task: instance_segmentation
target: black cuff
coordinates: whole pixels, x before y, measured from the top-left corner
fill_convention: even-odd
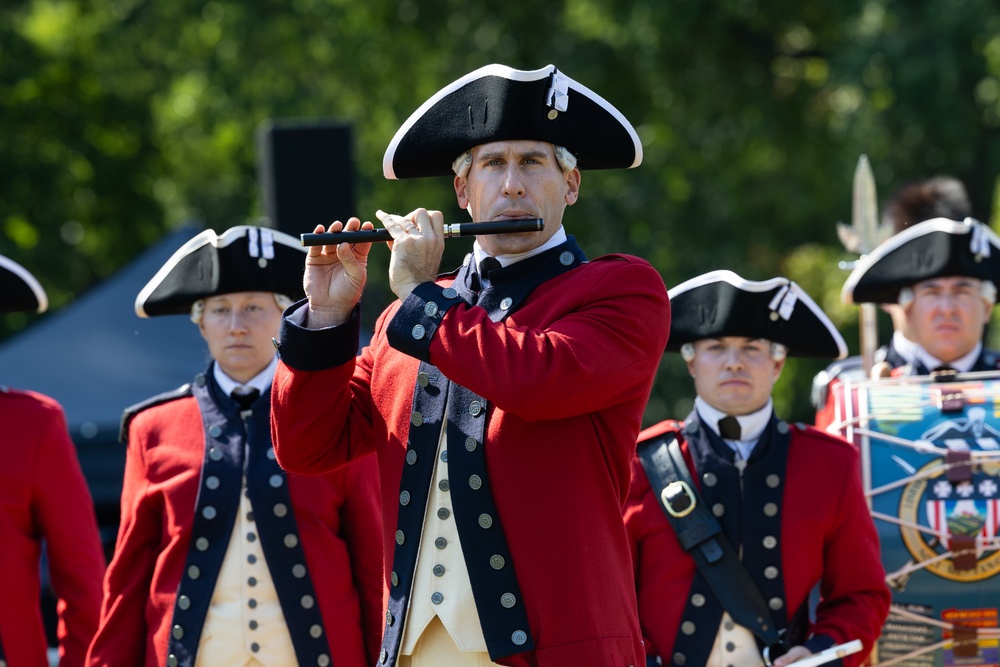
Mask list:
[[[390,346],[407,355],[428,362],[430,343],[441,319],[447,310],[463,301],[453,288],[443,288],[435,283],[427,282],[418,285],[404,301],[389,323],[386,334]]]
[[[289,319],[290,314],[308,302],[304,298],[284,311],[278,341],[274,342],[282,361],[291,368],[302,371],[314,371],[325,370],[342,365],[356,356],[359,348],[360,332],[360,304],[355,307],[348,322],[337,326],[321,329],[308,329]]]
[[[823,635],[814,635],[805,642],[802,645],[814,654],[825,650],[835,645],[835,640],[829,636]],[[838,667],[843,664],[842,660],[839,659],[826,663],[826,666],[833,667]]]

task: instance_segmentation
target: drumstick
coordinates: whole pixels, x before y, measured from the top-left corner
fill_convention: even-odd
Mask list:
[[[858,652],[862,650],[862,643],[860,639],[856,639],[845,643],[835,645],[823,651],[811,655],[791,663],[789,667],[812,667],[826,663]]]

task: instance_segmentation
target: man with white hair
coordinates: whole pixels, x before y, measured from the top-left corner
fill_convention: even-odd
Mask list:
[[[913,344],[904,364],[894,369],[892,375],[922,375],[942,371],[965,372],[1000,369],[1000,354],[983,348],[982,337],[996,300],[996,281],[1000,275],[1000,238],[986,225],[971,218],[960,221],[936,218],[910,227],[884,242],[859,262],[846,281],[842,291],[842,298],[847,303],[899,304],[904,313],[909,337]]]
[[[444,243],[442,213],[418,208],[407,216],[379,215],[392,238],[388,280],[398,299],[379,318],[371,344],[356,358],[360,294],[365,281],[369,245],[344,243],[310,249],[305,279],[308,301],[285,313],[273,401],[275,440],[279,463],[290,471],[307,474],[331,469],[369,451],[378,452],[383,500],[388,605],[378,665],[409,667],[505,664],[515,666],[640,665],[642,652],[628,548],[620,511],[628,492],[633,447],[669,326],[669,309],[664,282],[646,261],[621,254],[588,259],[562,225],[565,209],[578,200],[582,169],[637,167],[643,155],[636,131],[612,105],[552,66],[527,72],[493,64],[466,75],[434,95],[406,121],[385,152],[384,171],[388,179],[451,175],[458,204],[478,223],[543,218],[544,231],[477,236],[473,255],[455,273],[437,276]],[[332,223],[331,231],[359,229],[359,219]]]
[[[189,315],[206,341],[212,363],[190,383],[126,409],[122,421],[122,440],[128,444],[117,546],[106,576],[101,623],[88,655],[88,667],[314,666],[363,667],[375,662],[381,613],[380,512],[374,462],[370,458],[329,474],[307,477],[288,475],[276,464],[270,436],[270,391],[277,360],[273,344],[284,307],[301,294],[301,263],[304,253],[297,239],[272,229],[238,225],[219,235],[208,229],[181,246],[139,293],[134,306],[139,317]]]
[[[649,665],[702,666],[771,664],[781,667],[836,644],[861,639],[864,649],[842,661],[848,667],[860,664],[878,636],[890,605],[876,533],[862,492],[858,451],[850,443],[802,424],[791,425],[775,416],[770,394],[788,356],[843,358],[847,346],[828,318],[799,286],[785,278],[750,282],[729,271],[714,271],[683,283],[669,291],[674,314],[667,350],[682,354],[695,385],[694,411],[683,421],[664,421],[640,433],[631,491],[624,515],[632,547],[640,620]],[[809,596],[818,584],[821,600],[810,618]]]

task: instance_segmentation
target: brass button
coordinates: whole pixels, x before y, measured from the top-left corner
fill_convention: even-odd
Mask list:
[[[447,507],[442,507],[437,510],[437,517],[441,520],[447,520],[450,516],[450,511]]]
[[[176,656],[170,653],[167,660],[167,667],[178,667],[179,662]]]
[[[772,610],[777,611],[783,608],[784,602],[781,598],[777,597],[773,597],[768,601],[768,605]]]
[[[215,438],[219,437],[222,433],[222,429],[218,424],[213,424],[208,428],[208,433],[211,437]],[[213,460],[219,460],[218,458]]]
[[[275,461],[276,459],[276,455],[273,447],[269,447],[267,451],[266,456],[268,460]]]
[[[294,548],[298,545],[299,541],[298,537],[294,533],[290,533],[285,535],[283,541],[286,547],[290,548]]]
[[[773,549],[777,544],[777,539],[773,536],[768,535],[763,538],[762,543],[765,548],[769,549]]]
[[[179,609],[184,610],[188,610],[191,605],[191,601],[189,597],[185,595],[181,595],[178,599],[177,605]]]
[[[295,564],[292,568],[292,573],[294,577],[299,579],[304,578],[307,572],[305,565],[300,563],[301,564]]]
[[[419,386],[423,387],[427,387],[429,384],[429,377],[427,373],[423,372],[419,372],[417,378],[417,382]]]
[[[397,573],[393,571],[390,578],[393,586],[398,586],[399,584],[399,579]]]
[[[321,637],[323,633],[322,627],[318,624],[315,624],[310,627],[309,632],[310,636],[315,639]]]
[[[310,609],[314,606],[315,602],[314,598],[310,595],[302,595],[300,602],[301,606],[305,609]]]
[[[216,509],[212,506],[205,506],[202,511],[202,514],[205,519],[210,520],[214,519],[217,515]]]
[[[450,485],[448,479],[441,479],[438,484],[439,489],[443,492],[448,492],[450,489]]]
[[[780,434],[787,434],[790,429],[788,423],[782,420],[777,422],[776,428]]]
[[[777,578],[779,574],[778,568],[774,566],[767,566],[764,571],[764,576],[768,579],[772,580]]]
[[[410,494],[407,490],[403,490],[400,494],[399,499],[401,506],[407,506],[410,502],[411,498]]]
[[[681,625],[681,632],[686,635],[692,635],[696,632],[696,627],[694,623],[690,621],[684,621]]]
[[[448,453],[447,449],[441,451],[440,456],[440,460],[443,462],[447,463],[448,459]]]
[[[774,517],[778,512],[778,507],[774,502],[769,502],[764,505],[763,511],[766,516],[770,517]]]
[[[398,545],[403,545],[405,541],[405,536],[402,530],[397,530],[395,534],[395,540]]]
[[[412,449],[407,452],[406,457],[406,462],[410,465],[414,465],[417,460],[417,453]]]
[[[419,340],[423,338],[425,334],[425,327],[420,324],[416,324],[412,329],[411,334],[414,339]]]
[[[188,577],[195,580],[200,577],[200,569],[197,565],[192,565],[188,567],[187,573]]]
[[[327,667],[331,664],[330,657],[326,654],[320,654],[317,659],[317,667]]]
[[[511,634],[511,639],[514,644],[520,646],[525,644],[527,640],[527,635],[524,631],[518,630]]]
[[[447,299],[453,299],[457,297],[457,291],[450,287],[442,289],[442,295]]]
[[[428,317],[434,318],[438,314],[439,308],[437,304],[432,301],[430,301],[425,304],[424,309],[424,314]]]
[[[721,503],[715,503],[712,507],[712,512],[715,517],[722,517],[725,512],[725,506]]]
[[[493,519],[488,513],[484,513],[479,516],[478,521],[479,525],[483,528],[486,529],[490,528],[493,524]]]
[[[477,447],[477,441],[471,437],[467,437],[465,443],[465,447],[469,452],[473,452]]]
[[[697,593],[691,596],[691,604],[696,607],[701,607],[705,605],[706,599],[703,594]]]
[[[209,457],[212,461],[216,461],[216,462],[220,461],[223,457],[223,452],[219,449],[215,447],[209,448]]]
[[[490,564],[493,569],[498,570],[502,569],[505,565],[505,560],[502,556],[498,555],[493,555],[490,559]]]
[[[278,474],[275,474],[269,477],[269,484],[271,487],[276,489],[281,487],[284,483],[284,479],[282,475]]]
[[[686,656],[682,653],[677,652],[672,657],[673,663],[677,665],[684,665],[686,662]]]
[[[440,550],[446,548],[447,544],[447,538],[441,537],[436,538],[434,543],[436,548]]]
[[[213,475],[209,475],[206,479],[205,484],[206,487],[211,490],[215,490],[219,488],[220,484],[220,481],[218,477]]]
[[[482,404],[478,401],[471,401],[469,408],[469,413],[473,416],[478,416],[482,410]]]
[[[440,604],[444,599],[443,593],[436,592],[431,595],[431,602],[436,605]]]
[[[386,613],[386,622],[387,626],[392,626],[395,620],[391,612],[387,610]]]
[[[288,507],[283,503],[276,503],[273,508],[273,514],[279,518],[283,518],[287,515],[288,511]]]
[[[379,659],[380,663],[385,664],[385,663],[387,659],[387,653],[385,649],[381,649]]]
[[[469,486],[474,490],[479,490],[482,486],[482,479],[477,475],[473,474],[469,479]]]
[[[506,310],[510,309],[513,303],[513,299],[509,297],[505,297],[500,303],[500,307],[502,310]]]
[[[411,424],[416,427],[421,426],[423,422],[423,418],[421,412],[416,411],[411,414]]]
[[[184,635],[184,629],[179,625],[174,625],[171,632],[172,636],[176,639],[182,639]]]
[[[195,542],[196,549],[199,551],[206,551],[209,546],[209,542],[207,538],[203,537],[198,537]]]
[[[500,602],[503,607],[509,609],[514,607],[516,603],[516,598],[512,593],[506,593],[501,596]]]
[[[780,477],[776,474],[771,473],[767,476],[765,482],[769,488],[777,488],[780,484]]]
[[[704,484],[709,487],[714,487],[717,483],[717,476],[712,472],[705,472],[702,477]]]
[[[446,570],[444,566],[440,564],[436,564],[432,569],[433,574],[438,577],[442,577],[445,573]]]
[[[571,265],[575,260],[573,253],[569,251],[564,251],[559,255],[559,260],[562,265],[567,266]]]
[[[547,113],[546,117],[550,120],[554,120],[558,117],[559,113],[556,109],[550,109]]]

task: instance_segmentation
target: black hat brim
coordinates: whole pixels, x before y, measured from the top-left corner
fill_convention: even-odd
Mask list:
[[[732,336],[766,340],[784,345],[789,356],[823,358],[843,358],[847,353],[846,343],[827,316],[800,286],[786,278],[775,278],[765,281],[748,281],[730,271],[709,272],[685,282],[668,291],[672,316],[667,351],[679,351],[682,345],[699,340]]]
[[[946,277],[966,277],[996,281],[1000,275],[1000,238],[987,226],[970,218],[960,221],[938,218],[911,226],[885,241],[860,260],[845,282],[840,296],[845,303],[897,303],[902,289],[933,278]],[[988,250],[988,256],[982,252]]]
[[[275,292],[296,300],[303,297],[302,278],[306,251],[294,237],[275,230],[250,226],[237,226],[226,231],[220,236],[210,229],[200,233],[175,252],[140,292],[135,303],[135,312],[142,317],[189,313],[194,302],[207,297],[239,292]]]
[[[15,312],[29,312],[42,313],[47,309],[48,305],[47,295],[44,289],[34,276],[26,269],[16,262],[0,254],[0,312],[8,313]]]
[[[398,179],[450,175],[452,163],[464,152],[478,145],[498,141],[525,140],[543,141],[564,147],[573,153],[581,170],[637,167],[642,161],[642,146],[635,129],[619,111],[602,97],[561,73],[552,65],[533,71],[516,70],[503,65],[493,64],[479,69],[446,86],[417,109],[400,128],[388,146],[382,163],[386,179]],[[566,110],[559,110],[549,94],[554,82],[567,94],[557,103]]]

